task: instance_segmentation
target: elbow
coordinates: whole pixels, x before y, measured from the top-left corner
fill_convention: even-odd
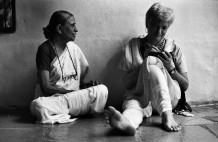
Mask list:
[[[189,85],[189,81],[186,81],[181,87],[182,92],[183,91],[186,91],[188,89]]]
[[[49,86],[44,85],[40,85],[42,93],[46,96],[49,96],[54,95],[50,93],[50,91]]]
[[[41,90],[43,93],[44,94],[49,94],[47,93],[48,91],[47,87],[41,85]]]
[[[188,85],[185,85],[183,89],[185,92],[188,88]]]

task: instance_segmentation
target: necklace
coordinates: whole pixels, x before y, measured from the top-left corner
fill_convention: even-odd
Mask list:
[[[164,49],[165,44],[166,40],[164,37],[156,46],[155,46],[151,44],[148,42],[148,38],[146,36],[145,41],[145,43],[149,45],[151,47],[156,47],[162,52]]]
[[[157,48],[161,51],[165,50],[164,49],[164,46],[166,42],[165,38],[158,44]]]
[[[69,50],[68,46],[66,46],[67,49],[72,63],[76,73],[75,75],[72,75],[65,77],[63,75],[63,66],[62,68],[61,64],[58,53],[56,47],[53,42],[51,42],[55,50],[55,53],[59,62],[59,63],[61,70],[61,76],[63,81],[65,82],[66,80],[67,79],[71,77],[72,76],[74,76],[72,77],[76,80],[78,80],[77,75],[77,70],[72,58],[71,54]]]

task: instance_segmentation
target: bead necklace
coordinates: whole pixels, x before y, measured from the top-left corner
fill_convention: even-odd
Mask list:
[[[63,77],[63,66],[62,68],[61,64],[58,53],[56,47],[53,42],[51,42],[55,50],[55,53],[58,59],[61,70],[62,75],[61,73],[62,79],[64,82],[65,82],[68,77]],[[75,75],[70,75],[73,76],[75,80],[78,80],[77,75],[77,70],[72,58],[71,54],[68,47],[67,45],[66,47],[70,56],[70,58],[76,73]]]

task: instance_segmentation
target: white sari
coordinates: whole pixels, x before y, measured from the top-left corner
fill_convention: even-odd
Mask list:
[[[79,90],[80,80],[82,78],[86,75],[89,70],[89,66],[88,62],[85,57],[81,50],[76,44],[72,42],[68,42],[67,44],[67,48],[65,48],[63,52],[59,55],[59,57],[56,56],[51,63],[50,68],[49,76],[50,82],[50,84],[59,88],[64,88],[68,90]],[[35,94],[35,99],[42,96],[45,96],[42,92],[39,84],[38,83]],[[62,78],[62,75],[65,80],[65,82]],[[68,50],[69,48],[69,52]],[[77,72],[77,76],[76,74]]]
[[[80,90],[79,86],[80,84],[80,79],[85,77],[85,76],[89,70],[89,65],[84,55],[80,49],[76,44],[72,42],[68,42],[66,47],[64,51],[51,62],[49,78],[50,78],[50,84],[59,88],[64,88],[68,90],[76,90],[72,92],[65,94],[55,94],[49,97],[42,97],[46,96],[42,91],[39,84],[36,87],[35,95],[35,99],[31,104],[31,113],[38,118],[38,123],[62,123],[73,122],[70,118],[72,116],[82,115],[88,113],[99,113],[103,112],[107,99],[108,93],[107,87],[103,85],[99,85]]]

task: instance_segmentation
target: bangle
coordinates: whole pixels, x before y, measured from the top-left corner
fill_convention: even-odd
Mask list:
[[[170,73],[168,74],[173,75],[175,73],[176,69],[174,68],[168,72]]]

